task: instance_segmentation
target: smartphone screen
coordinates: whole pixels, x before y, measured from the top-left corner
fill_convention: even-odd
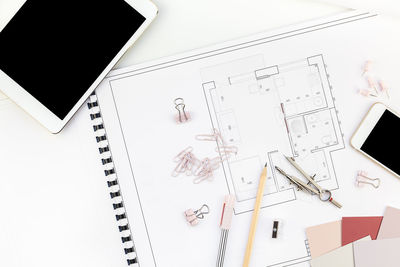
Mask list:
[[[70,0],[66,1],[50,0],[28,0],[0,33],[0,69],[58,117],[63,120],[66,116],[143,23],[146,19],[129,4],[123,0]]]
[[[390,169],[394,172],[400,175],[400,162],[399,158],[400,146],[400,118],[388,110],[385,110],[381,117],[361,147],[361,150]]]

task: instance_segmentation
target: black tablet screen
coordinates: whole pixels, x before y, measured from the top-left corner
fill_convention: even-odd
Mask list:
[[[4,72],[62,120],[77,102],[103,71],[140,26],[145,21],[144,17],[123,0],[28,0],[0,33],[0,69]]]

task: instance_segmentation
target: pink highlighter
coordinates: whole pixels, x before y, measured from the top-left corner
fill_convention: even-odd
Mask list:
[[[216,266],[218,267],[222,267],[223,265],[224,260],[227,241],[229,230],[231,226],[231,225],[235,202],[235,196],[233,195],[226,195],[224,201],[221,218],[220,222],[221,234],[219,247]]]

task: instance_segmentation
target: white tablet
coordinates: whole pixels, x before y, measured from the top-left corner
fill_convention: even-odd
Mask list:
[[[382,103],[376,103],[371,108],[351,138],[351,145],[360,152],[386,169],[398,177],[400,177],[400,166],[397,155],[400,148],[400,139],[399,135],[400,125],[400,116],[397,114]]]
[[[0,26],[0,90],[4,93],[53,133],[58,133],[70,119],[104,77],[156,16],[157,8],[153,3],[147,0],[77,0],[60,1],[50,0],[27,0],[9,21]]]

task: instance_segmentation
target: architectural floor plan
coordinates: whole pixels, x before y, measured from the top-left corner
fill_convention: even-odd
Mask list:
[[[323,187],[331,190],[339,188],[331,155],[335,151],[344,148],[343,137],[328,76],[322,55],[314,55],[296,61],[267,66],[264,57],[261,54],[201,69],[202,85],[207,102],[212,124],[222,135],[226,144],[238,146],[238,153],[224,162],[224,172],[229,191],[235,193],[238,202],[235,210],[237,214],[252,210],[255,196],[258,184],[259,172],[266,161],[269,167],[265,193],[269,197],[264,199],[263,206],[270,206],[298,199],[296,188],[284,177],[275,171],[274,166],[276,165],[286,170],[291,174],[301,177],[285,159],[284,155],[294,156],[309,174],[316,174],[315,178]]]
[[[386,36],[378,25],[380,18],[370,13],[354,11],[336,16],[255,35],[114,71],[96,89],[99,107],[112,154],[123,203],[138,261],[141,266],[162,267],[194,267],[215,266],[218,252],[220,233],[219,226],[224,198],[229,193],[237,197],[226,249],[225,266],[236,267],[242,266],[252,218],[256,192],[262,169],[267,162],[268,174],[255,237],[250,266],[255,267],[309,267],[311,257],[306,232],[308,227],[339,220],[344,216],[363,216],[370,214],[380,214],[387,203],[400,206],[398,181],[385,178],[385,190],[355,187],[354,180],[357,171],[368,164],[369,160],[347,146],[350,136],[373,100],[362,98],[354,87],[369,52],[378,52],[391,59],[395,49],[382,51],[379,37],[371,40],[369,28],[377,36]],[[292,156],[303,169],[317,180],[321,187],[331,190],[334,198],[344,206],[340,209],[329,203],[322,203],[317,196],[299,191],[283,176],[274,170],[277,165],[287,173],[307,181],[283,156]],[[221,165],[206,165],[203,171],[213,170],[212,179],[196,184],[189,175],[172,176],[177,164],[173,157],[190,145],[194,155],[187,158],[187,163],[195,156],[199,160],[216,158],[218,152],[224,161]],[[193,228],[183,216],[183,211],[189,209],[198,210],[205,203],[211,211]],[[177,123],[175,119],[178,113],[173,102],[177,98],[183,98],[191,119],[185,123]],[[376,177],[390,177],[388,173],[371,164],[365,169]],[[277,238],[272,237],[274,221],[279,221]],[[364,53],[353,53],[357,48]],[[357,32],[357,38],[351,38]]]

